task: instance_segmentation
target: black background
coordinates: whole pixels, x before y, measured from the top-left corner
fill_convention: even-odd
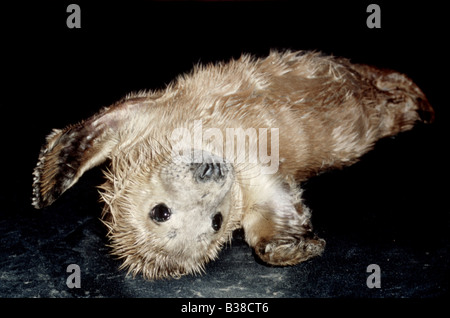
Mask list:
[[[366,7],[374,1],[222,2],[180,2],[40,1],[1,6],[2,122],[1,128],[3,180],[0,193],[0,242],[4,248],[0,253],[0,296],[12,297],[91,297],[200,296],[183,287],[197,281],[193,278],[154,285],[136,278],[126,292],[121,292],[126,273],[117,271],[118,262],[109,257],[103,229],[98,219],[101,209],[95,187],[103,181],[99,169],[91,171],[52,206],[40,211],[34,210],[30,205],[32,173],[41,146],[50,131],[84,119],[132,91],[162,88],[179,74],[190,70],[194,64],[228,60],[247,52],[262,57],[272,49],[313,50],[349,58],[353,61],[394,69],[409,75],[425,93],[436,111],[436,123],[428,126],[420,125],[412,131],[379,142],[374,150],[352,167],[313,178],[304,185],[306,203],[312,208],[314,229],[329,242],[324,256],[307,264],[309,276],[302,276],[301,265],[286,270],[304,280],[301,286],[288,282],[279,294],[267,294],[256,284],[252,292],[231,294],[237,297],[341,297],[431,297],[446,296],[448,292],[448,265],[449,211],[445,201],[448,188],[447,130],[448,58],[448,30],[443,2],[375,1],[381,8],[381,29],[368,29]],[[235,250],[243,251],[247,260],[254,262],[251,252],[242,241],[242,233],[237,233],[232,246],[207,271],[225,273],[221,278],[232,286],[238,270],[249,277],[257,263],[229,263]],[[71,291],[64,284],[66,266],[72,262],[81,263],[84,289]],[[379,290],[369,290],[365,285],[365,267],[372,263],[381,263],[384,287]],[[73,2],[81,6],[81,29],[68,29],[66,7]],[[229,293],[211,292],[215,285],[220,290],[221,280],[208,273],[202,278],[207,286],[201,296],[212,297],[230,297]],[[107,284],[98,277],[105,268],[113,272]],[[176,295],[170,292],[178,283],[182,292]],[[84,241],[84,236],[97,237],[91,241]]]

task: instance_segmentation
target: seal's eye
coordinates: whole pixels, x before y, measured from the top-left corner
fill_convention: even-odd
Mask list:
[[[214,215],[212,219],[212,227],[214,231],[218,231],[221,227],[223,219],[222,214],[219,212]]]
[[[152,208],[152,209],[149,214],[150,218],[155,221],[158,222],[164,222],[170,219],[172,213],[170,209],[164,204],[159,204]]]

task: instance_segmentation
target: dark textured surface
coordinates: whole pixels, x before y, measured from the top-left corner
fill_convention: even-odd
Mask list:
[[[1,22],[5,64],[2,103],[12,114],[2,119],[2,179],[0,197],[0,297],[369,297],[448,297],[449,234],[447,134],[447,80],[443,80],[440,59],[444,59],[442,18],[429,6],[406,3],[395,5],[383,3],[382,30],[369,30],[365,25],[367,4],[320,4],[297,8],[260,4],[257,10],[249,4],[233,7],[229,4],[218,7],[196,4],[195,8],[178,4],[167,7],[163,4],[141,7],[129,2],[120,6],[82,3],[82,30],[68,30],[65,25],[67,3],[40,2],[24,7],[12,7]],[[189,70],[194,63],[221,60],[239,56],[244,51],[264,56],[271,48],[314,49],[350,58],[354,61],[396,69],[409,75],[422,88],[437,111],[437,122],[430,126],[421,126],[394,139],[383,140],[359,163],[345,170],[332,172],[313,178],[304,185],[306,203],[312,208],[315,231],[328,242],[323,256],[293,267],[277,268],[261,264],[238,232],[216,261],[209,263],[203,276],[187,276],[180,279],[149,282],[139,277],[133,278],[118,270],[121,262],[110,257],[105,236],[106,230],[99,219],[101,208],[95,187],[103,182],[100,170],[92,170],[50,207],[40,210],[31,208],[31,174],[46,134],[53,128],[59,128],[87,117],[131,91],[162,87],[180,73]],[[378,264],[381,269],[381,289],[369,289],[366,284],[368,264]],[[81,288],[67,288],[68,264],[79,264],[81,272]]]
[[[424,249],[392,242],[366,244],[343,237],[328,237],[328,248],[322,257],[294,267],[284,268],[271,268],[256,262],[249,247],[239,237],[234,240],[232,246],[224,249],[218,260],[208,265],[204,276],[190,276],[175,280],[148,282],[139,277],[132,278],[117,270],[119,263],[108,256],[101,226],[95,218],[86,217],[71,224],[52,224],[56,218],[50,214],[14,222],[17,227],[13,230],[5,230],[6,221],[2,221],[2,267],[0,292],[2,296],[17,297],[331,297],[342,296],[365,297],[424,297],[443,296],[448,290],[448,252],[442,243]],[[369,289],[366,285],[366,267],[373,262],[381,267],[381,289]],[[81,288],[68,289],[66,267],[72,263],[78,264],[81,269]],[[41,226],[32,226],[39,221]]]

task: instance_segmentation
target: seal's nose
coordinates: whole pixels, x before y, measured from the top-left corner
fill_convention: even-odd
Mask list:
[[[225,165],[224,165],[220,163],[200,163],[194,173],[194,178],[199,182],[218,181],[225,178],[228,171],[228,170]]]

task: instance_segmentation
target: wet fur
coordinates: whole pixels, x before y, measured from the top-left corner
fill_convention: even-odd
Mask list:
[[[366,65],[351,64],[348,60],[309,52],[272,52],[266,59],[255,59],[248,55],[226,63],[195,67],[191,73],[179,77],[164,90],[132,94],[88,119],[79,123],[51,133],[41,151],[34,173],[32,205],[37,208],[48,206],[79,179],[85,171],[105,161],[110,160],[109,168],[105,171],[106,181],[100,188],[105,207],[103,214],[113,253],[123,260],[123,266],[133,274],[142,273],[148,280],[203,272],[206,263],[216,257],[223,244],[230,240],[232,231],[244,227],[246,240],[262,260],[273,265],[293,265],[322,253],[326,242],[313,234],[310,220],[311,212],[302,202],[299,183],[320,172],[353,164],[381,138],[411,129],[417,121],[431,122],[435,114],[421,90],[406,76],[391,70],[382,70]],[[192,131],[195,120],[202,120],[203,128],[219,128],[225,136],[225,128],[279,128],[279,169],[274,175],[261,174],[261,164],[227,164],[227,176],[220,185],[215,181],[203,185],[191,177],[195,167],[176,162],[171,154],[172,142],[168,137],[175,128],[184,127]],[[159,202],[170,202],[176,212],[170,221],[157,225],[148,218],[148,211]],[[223,213],[223,225],[217,233],[210,228],[212,213],[218,210]],[[203,150],[214,155],[218,151],[212,142],[207,142]]]

